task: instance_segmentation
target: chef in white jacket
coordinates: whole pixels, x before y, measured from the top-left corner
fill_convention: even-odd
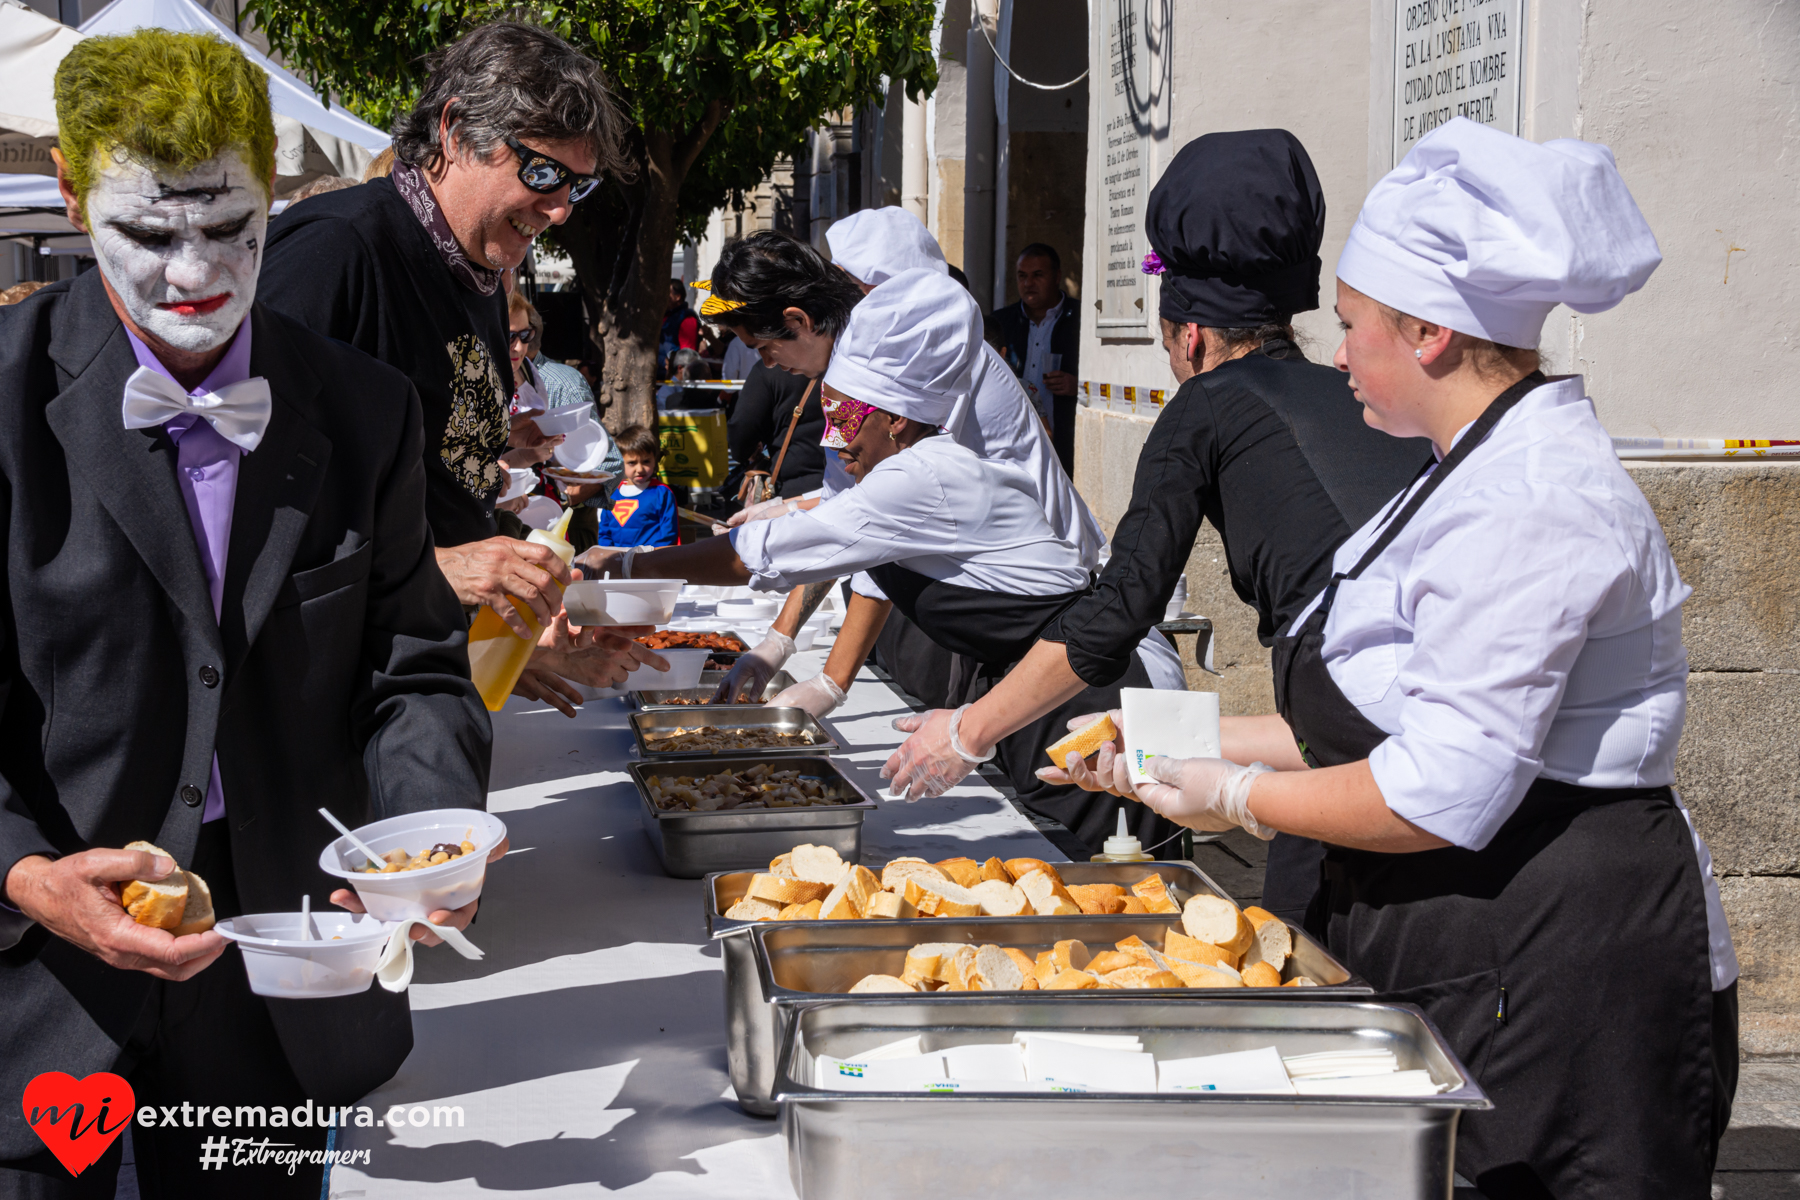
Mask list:
[[[1222,759],[1159,759],[1139,798],[1190,827],[1292,832],[1328,843],[1323,885],[1308,922],[1337,955],[1389,997],[1421,1004],[1489,1094],[1495,1108],[1462,1117],[1455,1166],[1491,1199],[1678,1200],[1705,1198],[1736,1081],[1736,965],[1703,852],[1670,785],[1685,711],[1686,656],[1681,639],[1682,583],[1654,513],[1618,460],[1577,375],[1547,379],[1537,370],[1540,328],[1554,305],[1601,312],[1643,285],[1661,256],[1606,147],[1567,139],[1536,145],[1460,118],[1428,134],[1369,195],[1338,264],[1338,312],[1346,333],[1336,358],[1375,428],[1432,439],[1438,455],[1418,480],[1336,552],[1333,581],[1274,648],[1277,716],[1225,720]],[[1130,791],[1111,748],[1068,769],[1082,782]]]
[[[856,307],[838,341],[823,380],[828,430],[855,485],[808,511],[745,524],[727,536],[656,551],[596,553],[586,561],[599,570],[774,591],[864,573],[926,634],[969,664],[956,701],[966,707],[1025,653],[1043,627],[1090,589],[1091,573],[1078,548],[1050,527],[1031,477],[1015,464],[986,460],[938,429],[968,391],[983,345],[980,310],[962,287],[936,271],[911,270],[886,281]],[[1060,737],[1070,714],[1116,704],[1119,687],[1152,686],[1140,657],[1116,685],[1094,689],[1000,743],[993,755],[1027,806],[1060,822],[1096,852],[1114,828],[1120,801],[1035,776],[1046,745]],[[1177,829],[1138,804],[1128,804],[1129,815],[1146,845],[1161,842]]]

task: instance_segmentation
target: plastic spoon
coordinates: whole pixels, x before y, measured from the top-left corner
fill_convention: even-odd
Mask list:
[[[314,940],[311,931],[310,894],[304,894],[302,903],[301,916],[300,941],[306,941]]]
[[[319,807],[318,812],[342,835],[351,841],[354,847],[367,857],[369,864],[379,868],[386,864],[386,860],[371,849],[325,807]]]

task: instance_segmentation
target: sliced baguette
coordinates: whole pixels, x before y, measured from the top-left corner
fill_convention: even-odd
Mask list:
[[[1177,987],[1185,986],[1183,981],[1172,973],[1147,964],[1136,964],[1101,975],[1103,981],[1119,988],[1134,989]]]
[[[781,911],[775,919],[779,921],[810,920],[820,919],[822,904],[821,900],[812,900],[807,902],[790,904]]]
[[[746,896],[735,903],[723,914],[727,919],[759,921],[776,919],[783,906]]]
[[[1004,861],[1003,866],[1016,884],[1026,874],[1034,870],[1042,871],[1060,883],[1061,877],[1054,867],[1044,861],[1032,858],[1015,858]]]
[[[952,881],[965,888],[972,888],[982,880],[982,866],[974,860],[964,857],[940,860],[935,865]]]
[[[955,952],[945,957],[941,965],[942,977],[946,981],[946,986],[955,990],[973,990],[975,986],[974,971],[977,949],[974,945],[962,944],[957,947]]]
[[[830,885],[764,874],[758,874],[753,876],[746,893],[747,897],[766,901],[783,906],[823,899],[831,890]]]
[[[1251,923],[1231,901],[1212,895],[1196,895],[1189,898],[1182,911],[1182,925],[1188,935],[1200,941],[1210,943],[1240,958],[1248,949],[1255,936]]]
[[[768,873],[785,878],[795,878],[791,863],[793,853],[789,852],[778,856],[770,862]]]
[[[1176,913],[1182,910],[1168,894],[1166,886],[1160,875],[1152,874],[1132,886],[1132,892],[1141,899],[1147,911],[1154,913]]]
[[[215,915],[209,887],[201,877],[192,871],[184,871],[184,875],[189,889],[181,922],[171,931],[177,937],[200,933],[212,929],[215,923]]]
[[[1073,970],[1084,970],[1088,964],[1091,956],[1085,944],[1078,940],[1071,939],[1056,942],[1051,949],[1052,961],[1057,971]]]
[[[906,879],[902,896],[924,916],[965,917],[980,915],[981,902],[967,889],[945,879],[931,879],[915,876]]]
[[[1108,915],[1122,913],[1125,906],[1122,887],[1103,885],[1067,885],[1066,889],[1083,913],[1091,915]]]
[[[1282,985],[1284,987],[1315,987],[1319,986],[1317,982],[1306,976],[1297,976]]]
[[[1117,950],[1106,950],[1098,953],[1090,960],[1087,969],[1099,976],[1104,976],[1114,971],[1142,964],[1139,959]]]
[[[918,988],[904,980],[891,975],[879,974],[871,974],[862,978],[850,988],[850,993],[878,993],[917,992]]]
[[[1026,872],[1020,877],[1016,886],[1025,894],[1037,915],[1046,916],[1079,915],[1081,910],[1060,880],[1041,869]]]
[[[827,895],[821,903],[821,918],[827,920],[856,920],[862,917],[862,912],[849,893],[849,880],[847,875]]]
[[[1047,986],[1048,982],[1056,976],[1060,970],[1055,964],[1053,952],[1048,950],[1037,953],[1033,966],[1033,974],[1041,986]]]
[[[1243,986],[1243,982],[1236,972],[1221,966],[1209,966],[1170,959],[1168,968],[1187,986],[1193,988],[1234,988]]]
[[[948,878],[940,868],[919,858],[901,858],[892,861],[883,868],[880,877],[881,886],[884,890],[900,892],[906,879],[916,877],[928,879],[947,880]]]
[[[1116,943],[1114,949],[1140,963],[1151,963],[1152,950],[1138,935],[1133,935]]]
[[[1004,863],[998,857],[990,857],[983,863],[981,868],[983,881],[996,880],[1009,883],[1013,882],[1013,877],[1006,869]]]
[[[948,979],[945,962],[965,946],[961,943],[926,943],[913,946],[905,955],[902,978],[912,982],[928,979],[943,981]]]
[[[902,896],[892,892],[876,892],[870,899],[862,914],[865,919],[912,919],[919,915],[916,909]]]
[[[983,915],[992,916],[1016,916],[1031,913],[1032,907],[1024,892],[1012,883],[999,880],[986,880],[969,889],[979,904]]]
[[[824,919],[858,919],[865,916],[867,907],[874,896],[881,894],[877,877],[865,867],[858,865],[849,868],[823,901],[822,912]]]
[[[984,991],[1023,991],[1025,975],[1013,958],[997,945],[984,945],[977,950],[971,968],[973,977],[979,978]]]
[[[1223,965],[1235,968],[1237,964],[1237,957],[1215,945],[1197,940],[1172,927],[1166,931],[1163,953],[1171,958],[1206,965]]]
[[[794,848],[791,854],[791,867],[796,878],[800,880],[824,885],[828,888],[835,886],[848,870],[848,866],[834,848],[804,843]]]
[[[1120,912],[1125,915],[1141,915],[1148,914],[1149,910],[1142,898],[1135,895],[1128,895],[1122,898],[1124,906]]]
[[[133,880],[123,886],[120,903],[138,924],[172,931],[182,923],[187,906],[188,890],[186,872],[177,867],[164,881]],[[136,841],[125,845],[125,849],[154,854],[174,861],[173,856],[148,842]]]
[[[1101,987],[1101,982],[1096,977],[1082,970],[1068,969],[1060,972],[1048,982],[1041,985],[1041,990],[1085,990]]]
[[[1244,987],[1269,988],[1281,986],[1280,973],[1269,962],[1256,962],[1245,967],[1240,976]]]
[[[1066,766],[1068,753],[1077,752],[1084,759],[1096,753],[1104,743],[1118,739],[1119,732],[1110,715],[1103,713],[1095,720],[1069,733],[1045,749],[1054,767],[1062,768]]]
[[[1243,959],[1246,964],[1267,963],[1279,973],[1292,953],[1293,945],[1292,933],[1284,921],[1264,909],[1252,906],[1242,911],[1253,928],[1254,938]]]
[[[1008,947],[1004,951],[1018,966],[1022,973],[1028,977],[1035,975],[1035,964],[1032,958],[1021,950]]]

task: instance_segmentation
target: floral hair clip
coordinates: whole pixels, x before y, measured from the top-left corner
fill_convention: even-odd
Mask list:
[[[1157,252],[1151,251],[1145,255],[1140,268],[1141,273],[1149,275],[1159,275],[1166,273],[1167,269]]]

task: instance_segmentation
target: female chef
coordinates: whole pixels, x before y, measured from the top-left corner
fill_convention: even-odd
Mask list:
[[[658,551],[594,553],[583,561],[599,571],[617,567],[632,577],[682,578],[695,583],[742,585],[770,591],[866,572],[893,603],[941,646],[971,661],[973,677],[960,686],[959,704],[985,690],[1023,655],[1044,625],[1089,590],[1090,573],[1077,548],[1050,527],[1031,478],[1017,466],[985,460],[949,436],[933,436],[968,389],[983,348],[981,312],[965,290],[942,273],[912,269],[884,282],[857,306],[835,347],[823,381],[829,431],[843,441],[838,457],[856,484],[809,510],[743,525],[725,536]],[[1086,691],[1082,697],[1000,743],[994,754],[1025,805],[1060,821],[1096,853],[1112,830],[1121,804],[1036,775],[1046,745],[1060,737],[1068,716],[1117,699],[1118,685]],[[1154,845],[1177,831],[1151,811],[1129,805],[1141,839]],[[1143,664],[1134,659],[1120,685],[1151,687]]]
[[[1227,721],[1224,759],[1163,760],[1140,798],[1183,824],[1296,833],[1327,842],[1324,886],[1309,921],[1341,958],[1391,997],[1422,1004],[1493,1099],[1494,1110],[1463,1117],[1456,1166],[1490,1197],[1704,1198],[1735,1081],[1735,959],[1711,903],[1693,835],[1670,788],[1686,702],[1680,606],[1687,596],[1655,516],[1615,455],[1577,376],[1547,379],[1537,370],[1540,327],[1555,304],[1602,312],[1644,284],[1661,256],[1606,147],[1568,140],[1536,145],[1460,118],[1428,134],[1369,195],[1338,264],[1337,307],[1345,335],[1336,357],[1375,428],[1432,439],[1433,466],[1336,552],[1333,578],[1274,651],[1277,716]],[[1081,779],[1125,785],[1110,748]]]

